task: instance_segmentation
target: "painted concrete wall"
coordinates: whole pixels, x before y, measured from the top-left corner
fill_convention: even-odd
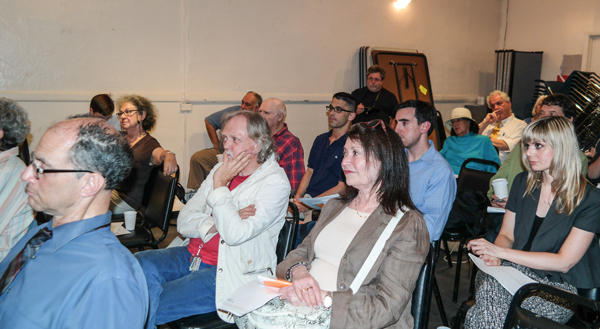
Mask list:
[[[33,147],[50,124],[73,114],[87,111],[89,101],[95,93],[111,92],[115,98],[124,93],[139,93],[154,101],[160,111],[158,125],[153,134],[165,148],[175,151],[182,170],[182,182],[187,180],[188,160],[192,153],[210,145],[203,123],[204,117],[215,111],[239,102],[247,90],[254,90],[266,97],[278,97],[288,102],[288,123],[291,131],[301,138],[307,158],[314,137],[327,129],[324,107],[333,93],[341,90],[349,92],[358,87],[358,48],[365,45],[417,49],[428,56],[432,90],[437,107],[447,119],[452,108],[474,102],[477,96],[491,92],[494,66],[494,52],[500,39],[502,0],[415,0],[404,10],[395,9],[390,0],[273,1],[207,0],[110,0],[102,2],[87,0],[43,0],[14,1],[0,0],[0,95],[18,100],[30,114]],[[193,104],[191,113],[181,113],[179,104],[186,101]]]
[[[559,74],[564,55],[570,55],[583,54],[583,69],[585,70],[588,43],[590,34],[600,35],[600,2],[596,0],[579,0],[575,1],[561,0],[503,0],[502,8],[503,16],[506,12],[506,6],[508,2],[508,9],[505,48],[523,51],[544,51],[541,79],[555,81]],[[500,39],[498,44],[499,50],[504,44],[504,22],[502,22]]]

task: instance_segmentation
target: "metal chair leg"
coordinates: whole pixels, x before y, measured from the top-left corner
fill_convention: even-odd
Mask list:
[[[460,280],[460,275],[461,267],[464,242],[465,241],[461,240],[459,246],[457,257],[456,271],[455,275],[455,279],[452,302],[457,303],[457,298]]]
[[[476,265],[475,264],[471,264],[472,268],[471,269],[470,281],[469,288],[468,300],[470,300],[474,299],[474,293],[475,277],[477,273],[478,269]]]
[[[447,240],[445,239],[443,240],[446,256],[449,269],[450,268],[452,268],[452,262],[451,255]]]
[[[449,326],[448,320],[445,311],[438,284],[437,285],[437,280],[435,276],[435,273],[433,273],[432,284],[433,282],[433,290],[436,301],[441,318],[444,326]]]

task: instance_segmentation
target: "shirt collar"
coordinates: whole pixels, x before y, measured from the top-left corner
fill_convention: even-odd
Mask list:
[[[506,118],[501,121],[502,126],[506,125],[508,122],[512,120],[513,117],[514,119],[514,114],[511,114],[510,116]]]
[[[287,130],[288,130],[287,125],[285,122],[283,127],[279,132],[272,136],[275,138],[279,137],[284,134],[285,134]]]
[[[53,231],[53,238],[49,241],[55,252],[71,241],[76,238],[91,231],[101,228],[103,226],[110,225],[112,214],[109,210],[106,214],[61,225],[52,229],[53,218],[48,224],[47,228]]]
[[[414,161],[409,163],[409,165],[413,163],[415,163],[419,161],[423,161],[429,164],[433,163],[436,151],[432,141],[428,140],[430,147],[420,159]],[[405,147],[405,151],[408,155],[408,151]]]
[[[11,156],[15,156],[18,155],[18,147],[15,147],[8,150],[1,152],[0,153],[0,162],[2,162],[8,160]]]

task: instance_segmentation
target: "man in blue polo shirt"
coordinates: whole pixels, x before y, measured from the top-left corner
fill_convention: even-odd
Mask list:
[[[345,189],[345,184],[342,177],[341,164],[343,157],[343,150],[347,137],[347,133],[352,121],[355,117],[357,102],[355,98],[348,93],[340,92],[334,95],[330,105],[326,106],[326,110],[328,114],[328,122],[331,129],[329,132],[317,136],[312,146],[308,161],[308,167],[299,185],[294,201],[301,213],[310,209],[297,199],[308,196],[315,197],[319,197],[336,194],[341,192]]]

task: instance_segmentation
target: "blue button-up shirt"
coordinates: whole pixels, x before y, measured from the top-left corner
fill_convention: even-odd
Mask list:
[[[53,237],[41,246],[34,258],[29,261],[4,293],[0,297],[0,328],[139,328],[143,328],[148,310],[148,293],[145,277],[139,264],[129,251],[121,245],[110,229],[111,212],[100,216],[61,225],[52,229],[52,221],[33,229],[19,241],[0,265],[0,276],[4,273],[12,260],[39,229],[46,227],[53,231]]]
[[[431,241],[438,241],[445,226],[456,195],[456,180],[451,168],[447,161],[435,150],[432,141],[429,141],[430,147],[426,153],[418,160],[409,163],[410,179],[410,195],[413,202],[419,211],[423,214],[430,236]]]

